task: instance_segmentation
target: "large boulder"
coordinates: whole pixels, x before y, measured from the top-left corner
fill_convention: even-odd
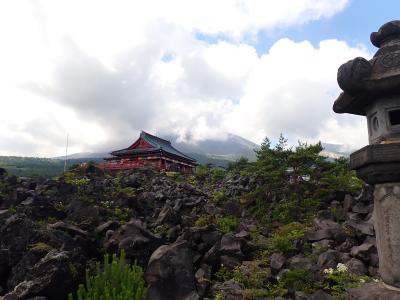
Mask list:
[[[37,296],[43,296],[50,300],[54,300],[58,299],[62,300],[67,298],[68,293],[71,292],[76,285],[78,279],[76,275],[77,270],[75,265],[71,262],[68,252],[59,252],[56,250],[51,251],[34,266],[26,275],[25,280],[16,285],[14,289],[3,298],[6,299],[26,299]]]
[[[357,288],[349,289],[348,294],[348,300],[400,300],[400,293],[397,291],[391,290],[387,288],[380,282],[374,282],[362,286]]]
[[[145,266],[147,263],[151,255],[161,244],[161,240],[157,237],[149,232],[144,226],[142,222],[138,220],[132,220],[124,225],[116,231],[112,233],[108,240],[105,241],[104,246],[108,252],[118,253],[120,250],[124,250],[127,256],[127,258],[138,261],[140,265]]]
[[[146,281],[148,285],[146,300],[192,300],[199,299],[196,289],[196,281],[193,266],[192,254],[188,245],[187,241],[183,240],[170,245],[164,245],[160,247],[151,255],[145,275]]]

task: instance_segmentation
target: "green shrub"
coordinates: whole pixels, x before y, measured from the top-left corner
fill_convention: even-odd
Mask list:
[[[314,282],[313,274],[310,270],[300,269],[296,269],[294,270],[290,270],[284,273],[280,279],[278,285],[283,288],[290,290],[302,291],[309,294],[313,293],[315,289]]]
[[[294,244],[295,240],[303,238],[305,231],[305,227],[299,223],[295,222],[281,226],[271,237],[268,242],[268,249],[270,253],[275,252],[280,252],[284,254],[294,250]]]
[[[54,249],[53,247],[43,242],[36,242],[38,243],[30,244],[29,243],[28,248],[32,251],[44,252],[48,252],[53,249]]]
[[[238,224],[238,220],[236,218],[232,217],[222,217],[216,219],[215,222],[217,226],[222,232],[227,233],[231,232],[235,230]]]
[[[207,226],[210,222],[210,220],[208,216],[201,216],[194,222],[194,226],[198,227],[202,227]]]
[[[213,195],[215,202],[216,202],[220,204],[225,201],[227,200],[227,196],[224,191],[215,191],[213,194]]]
[[[86,281],[85,285],[81,284],[76,294],[75,299],[80,300],[143,300],[145,293],[145,285],[142,268],[135,263],[134,265],[130,266],[125,262],[125,253],[121,252],[120,258],[113,254],[111,262],[108,253],[104,257],[104,261],[103,270],[100,270],[100,264],[97,262],[96,269],[96,275],[90,275],[88,269],[86,272]],[[73,300],[75,298],[69,293],[69,300]]]
[[[58,221],[57,218],[53,217],[54,216],[50,216],[46,219],[41,219],[37,221],[37,224],[42,225],[53,224],[57,222]]]
[[[124,224],[130,220],[130,210],[127,208],[115,208],[113,211],[112,217],[110,217],[114,220],[118,221],[122,224]]]
[[[215,300],[224,300],[225,298],[225,297],[222,293],[218,292],[220,293],[216,293],[214,299]]]
[[[205,180],[209,174],[209,168],[203,165],[198,165],[195,170],[195,177],[200,180]]]
[[[224,266],[221,266],[218,270],[214,275],[216,279],[222,282],[228,281],[233,278],[233,274],[232,270]]]
[[[225,178],[226,172],[224,169],[218,168],[214,168],[210,170],[211,176],[211,182],[214,183],[220,182]]]
[[[335,269],[330,268],[324,270],[326,280],[325,289],[333,296],[338,300],[345,300],[347,296],[347,289],[352,288],[358,287],[368,282],[372,281],[372,278],[365,276],[357,276],[349,272],[347,268],[343,263],[339,263]]]

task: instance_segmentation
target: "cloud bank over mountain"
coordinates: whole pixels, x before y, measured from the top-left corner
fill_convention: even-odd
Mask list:
[[[323,40],[316,46],[307,41],[296,41],[286,38],[277,40],[264,52],[259,52],[260,35],[332,17],[347,7],[348,1],[313,0],[291,1],[175,1],[30,1],[0,3],[0,34],[3,46],[0,58],[0,81],[4,86],[0,91],[2,113],[0,117],[0,154],[54,156],[63,154],[66,134],[70,135],[70,152],[98,151],[125,146],[135,138],[141,129],[157,134],[172,134],[195,143],[205,139],[226,137],[227,133],[239,134],[259,144],[266,135],[275,138],[282,132],[292,140],[323,141],[345,144],[353,148],[367,143],[366,132],[363,118],[335,115],[330,108],[339,91],[336,81],[336,72],[340,64],[356,56],[370,57],[368,51],[361,45],[354,47],[338,39]]]

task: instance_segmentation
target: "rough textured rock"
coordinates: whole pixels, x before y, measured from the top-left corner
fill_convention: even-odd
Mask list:
[[[387,289],[382,283],[370,283],[366,285],[358,288],[350,289],[348,292],[348,300],[400,300],[400,292]]]
[[[275,271],[279,271],[282,268],[286,261],[286,258],[282,255],[278,253],[273,253],[270,258],[270,265],[271,269]]]
[[[152,234],[144,227],[142,222],[138,220],[131,220],[130,222],[124,225],[119,229],[113,233],[104,245],[107,250],[115,253],[123,249],[126,253],[127,257],[133,259],[137,259],[141,265],[145,265],[148,260],[157,247],[161,245],[161,240]]]
[[[6,300],[8,298],[16,297],[16,299],[24,299],[36,296],[43,296],[49,299],[67,299],[67,294],[75,283],[76,277],[70,263],[70,259],[67,252],[59,252],[54,250],[50,252],[33,267],[26,275],[26,279],[17,285],[10,293],[5,296]]]
[[[325,292],[321,290],[317,290],[316,292],[311,295],[310,300],[335,300],[334,298]]]
[[[188,246],[187,241],[181,241],[174,244],[161,246],[151,255],[145,275],[148,286],[147,300],[186,300],[197,299],[199,298],[196,290],[196,285],[195,274],[193,268],[192,254]]]

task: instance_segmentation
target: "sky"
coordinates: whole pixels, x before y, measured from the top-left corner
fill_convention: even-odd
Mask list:
[[[200,0],[148,0],[144,1],[58,0],[1,0],[0,8],[0,155],[52,157],[62,155],[69,135],[69,153],[109,151],[129,146],[142,130],[159,135],[176,135],[181,140],[193,143],[206,139],[224,139],[228,133],[235,134],[260,144],[266,136],[274,140],[282,133],[293,143],[297,141],[336,143],[347,149],[360,148],[368,143],[366,122],[363,117],[333,114],[332,106],[340,91],[336,81],[337,70],[340,65],[358,56],[371,58],[377,49],[370,44],[369,35],[386,22],[397,18],[396,12],[400,11],[400,2],[396,0]]]

